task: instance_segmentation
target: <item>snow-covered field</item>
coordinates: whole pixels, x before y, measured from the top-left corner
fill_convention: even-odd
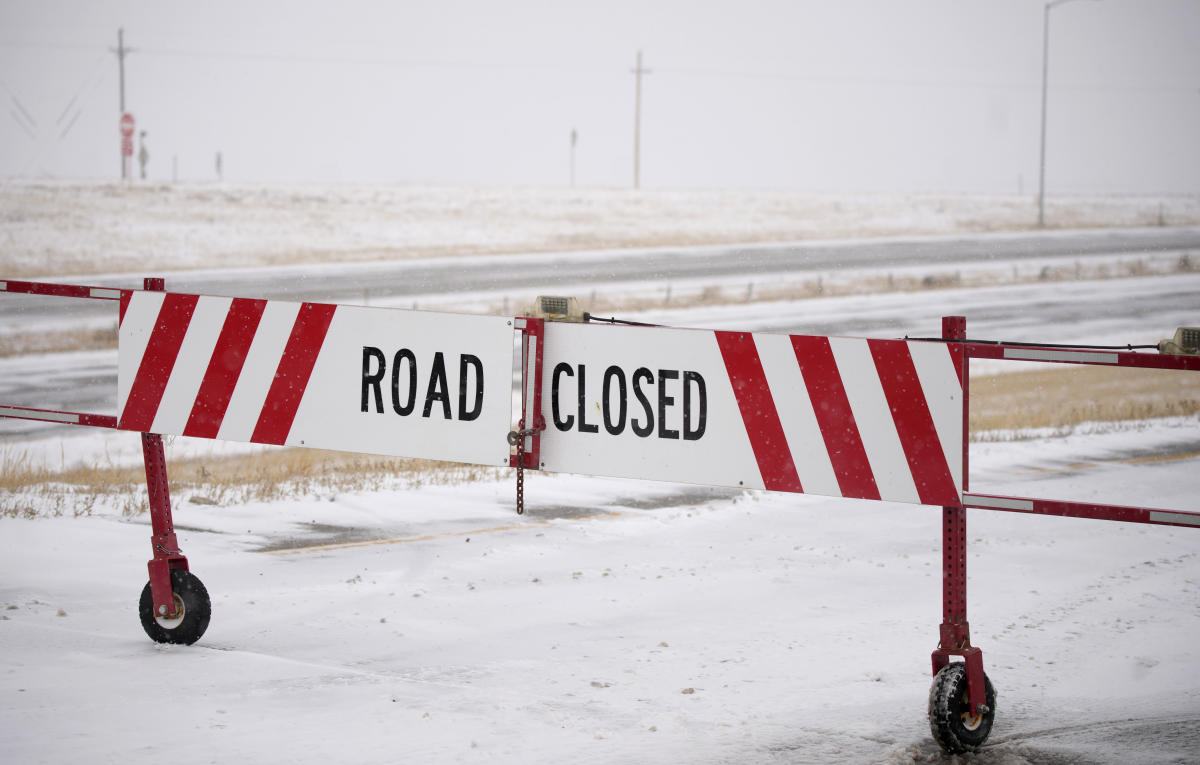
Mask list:
[[[999,695],[995,728],[986,751],[972,757],[945,758],[929,736],[925,706],[941,608],[941,512],[935,508],[563,475],[526,474],[527,515],[513,513],[513,479],[383,492],[313,496],[277,503],[212,506],[177,492],[174,518],[183,549],[213,598],[213,623],[195,647],[154,645],[142,633],[135,610],[151,552],[147,517],[124,518],[115,503],[82,518],[0,519],[0,751],[5,762],[349,762],[1046,763],[1194,763],[1200,750],[1200,531],[971,510],[969,559],[972,634]],[[1200,510],[1200,423],[1193,417],[1078,428],[1073,435],[971,445],[972,490]],[[757,328],[786,309],[815,324],[839,312],[876,313],[919,322],[943,312],[923,294],[870,296],[642,314],[678,325]],[[1171,310],[1146,325],[1135,308],[1153,299],[1156,282],[1194,290],[1194,276],[1164,275],[1127,280],[1128,306],[1116,281],[1101,288],[1110,310],[1049,328],[1052,339],[1099,340],[1116,331],[1169,335],[1159,322],[1187,317]],[[27,444],[47,459],[126,462],[137,458],[137,438],[129,434],[84,433]],[[1048,299],[1017,288],[963,288],[942,294],[956,312],[987,305],[996,332],[1020,329],[1021,300]],[[175,439],[168,458],[203,453],[213,443]],[[152,221],[135,217],[126,236],[153,235]],[[215,241],[196,245],[214,256],[225,248]],[[1067,284],[1062,298],[1094,288]]]
[[[216,184],[144,185],[0,182],[0,263],[7,278],[136,271],[145,274],[197,268],[240,268],[255,265],[393,260],[451,255],[551,252],[628,247],[798,241],[833,238],[965,233],[1029,229],[1037,220],[1036,197],[1012,195],[974,196],[944,194],[819,195],[780,191],[637,191],[618,189],[509,188],[472,189],[370,186],[269,186]],[[1052,228],[1200,225],[1200,196],[1069,196],[1047,198],[1047,223]]]

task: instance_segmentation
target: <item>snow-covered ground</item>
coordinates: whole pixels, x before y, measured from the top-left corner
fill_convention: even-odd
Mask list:
[[[937,508],[537,473],[526,475],[527,515],[514,515],[512,479],[215,507],[182,490],[173,497],[179,542],[213,598],[213,624],[195,647],[150,643],[138,625],[137,604],[151,553],[147,517],[124,518],[115,502],[81,518],[0,519],[0,749],[6,762],[276,762],[915,763],[1193,763],[1200,748],[1200,531],[971,510],[969,560],[972,634],[999,695],[991,743],[979,756],[946,758],[929,737],[925,706],[941,608],[941,513]],[[975,491],[1200,510],[1200,424],[1195,417],[1079,428],[1074,435],[971,445],[971,487]],[[809,328],[848,314],[921,325],[944,313],[991,312],[971,325],[1003,333],[1025,328],[1020,301],[1070,304],[1073,294],[1099,291],[1106,313],[1079,312],[1047,329],[1050,339],[1102,341],[1116,332],[1165,336],[1190,314],[1183,309],[1144,313],[1166,286],[1200,294],[1193,277],[1175,274],[1109,282],[940,291],[938,306],[920,294],[846,297],[641,314],[677,325],[757,329],[781,318]],[[34,450],[46,461],[124,464],[139,457],[135,435],[81,432],[7,447]],[[169,459],[228,447],[181,438],[169,443]],[[135,219],[129,237],[154,226]]]
[[[169,746],[171,761],[363,762],[946,762],[929,738],[924,707],[940,615],[940,512],[933,508],[765,493],[737,493],[582,477],[533,475],[527,483],[528,514],[513,514],[511,481],[219,508],[176,499],[176,521],[184,549],[213,596],[214,619],[203,640],[190,648],[148,642],[137,623],[136,604],[150,550],[146,518],[4,520],[0,579],[0,744],[10,762],[152,762]],[[1200,539],[1195,530],[972,511],[969,527],[972,625],[1000,699],[992,746],[969,762],[1188,762],[1200,745]],[[990,444],[973,455],[976,488],[1088,497],[1154,501],[1194,509],[1200,479],[1197,456],[1142,465],[1079,466],[1104,448],[1154,450],[1195,435],[1195,422],[1161,424],[1073,442]],[[360,529],[376,529],[380,541],[338,543]]]

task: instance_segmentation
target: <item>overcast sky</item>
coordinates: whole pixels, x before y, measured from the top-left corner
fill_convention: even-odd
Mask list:
[[[226,1],[0,0],[0,177],[115,178],[120,174],[117,30],[123,26],[126,45],[126,105],[146,134],[151,180],[214,180],[220,151],[225,181],[342,182],[564,186],[570,184],[571,132],[577,130],[576,179],[579,186],[629,187],[633,177],[635,55],[644,50],[641,174],[643,188],[776,188],[821,191],[1037,192],[1044,6],[1042,0],[454,0]],[[1051,9],[1047,192],[1200,192],[1200,0],[1073,0]]]

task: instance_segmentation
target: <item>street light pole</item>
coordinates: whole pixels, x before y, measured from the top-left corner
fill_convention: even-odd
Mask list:
[[[1073,0],[1051,0],[1044,5],[1043,44],[1043,60],[1042,83],[1040,156],[1039,167],[1038,220],[1038,227],[1045,227],[1045,167],[1046,145],[1047,107],[1048,76],[1049,26],[1050,10],[1054,7]]]

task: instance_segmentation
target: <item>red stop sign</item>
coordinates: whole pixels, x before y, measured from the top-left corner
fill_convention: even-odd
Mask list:
[[[125,113],[121,116],[120,123],[120,130],[122,137],[127,139],[132,138],[135,127],[134,119],[131,113]]]

